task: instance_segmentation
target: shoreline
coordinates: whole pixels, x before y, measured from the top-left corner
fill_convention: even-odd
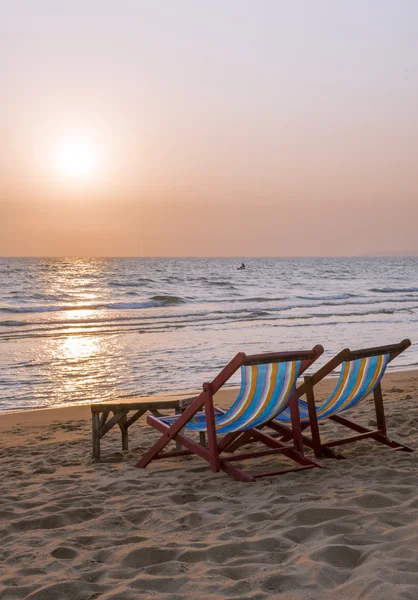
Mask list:
[[[57,421],[76,420],[91,420],[91,405],[99,403],[90,402],[81,404],[68,404],[64,406],[50,406],[39,408],[32,408],[4,411],[0,411],[0,432],[15,426],[48,425]],[[123,396],[107,402],[114,404],[119,401],[124,402],[137,400],[158,399],[164,399],[185,398],[197,396],[200,390],[185,392],[177,392],[170,394],[156,394],[152,396]],[[395,384],[403,385],[405,377],[412,377],[418,381],[418,369],[408,370],[387,371],[382,381],[383,393],[388,386]],[[235,394],[240,387],[236,386],[224,387],[214,396],[215,404],[217,403],[223,408],[235,399]],[[337,375],[331,375],[316,386],[316,394],[317,398],[330,393]]]
[[[199,394],[202,390],[177,391],[172,393],[165,393],[140,396],[121,396],[114,399],[101,402],[90,402],[31,408],[23,408],[0,411],[0,429],[3,427],[1,421],[3,417],[22,415],[33,415],[37,421],[36,413],[46,413],[49,411],[56,411],[56,414],[62,413],[63,415],[68,411],[90,414],[90,405],[101,403],[99,404],[111,403],[146,400],[152,398],[153,400],[160,399],[168,399],[193,397]],[[398,368],[387,371],[382,382],[391,381],[402,380],[402,375],[410,375],[418,378],[418,369]],[[225,386],[214,398],[222,396],[223,402],[230,397],[232,393],[239,389],[239,386]],[[338,374],[331,374],[315,388],[321,393],[330,387],[330,383],[338,377]]]

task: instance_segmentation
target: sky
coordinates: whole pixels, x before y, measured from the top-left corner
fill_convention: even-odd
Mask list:
[[[418,255],[418,1],[409,0],[0,0],[0,256],[295,256]]]

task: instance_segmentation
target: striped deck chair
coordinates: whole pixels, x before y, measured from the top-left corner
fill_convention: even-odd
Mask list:
[[[303,443],[314,450],[316,456],[328,456],[336,458],[345,458],[333,450],[334,447],[367,438],[371,438],[388,446],[395,450],[412,451],[409,447],[390,439],[387,434],[381,384],[387,365],[411,344],[408,338],[397,344],[355,351],[346,348],[313,375],[304,377],[304,383],[298,390],[298,397],[306,393],[306,401],[299,398],[299,411],[303,432],[310,426],[311,438],[303,434]],[[373,393],[377,429],[370,430],[341,416],[342,413],[352,408]],[[318,422],[326,418],[355,431],[358,435],[322,442],[320,436]],[[341,370],[337,383],[331,395],[320,405],[315,404],[314,387],[341,364]],[[286,408],[268,425],[283,436],[282,441],[289,439],[291,430],[284,425],[291,422],[290,412]]]
[[[240,352],[215,378],[212,382],[203,384],[203,391],[186,409],[183,414],[170,417],[147,416],[147,423],[162,433],[161,437],[135,466],[144,468],[154,459],[195,454],[208,462],[213,472],[224,471],[236,480],[249,482],[261,477],[276,475],[298,470],[321,466],[317,461],[304,455],[298,411],[298,399],[295,392],[297,378],[324,352],[322,346],[316,346],[312,350],[306,351],[271,353],[247,356]],[[251,474],[231,464],[234,461],[280,453],[295,461],[300,466],[287,468],[272,472]],[[281,442],[268,434],[262,432],[257,429],[287,408],[291,417],[291,444]],[[213,396],[231,377],[239,369],[241,369],[241,386],[236,400],[226,412],[215,408],[213,404]],[[226,459],[221,456],[243,431],[250,431],[255,441],[263,443],[269,449],[232,456]],[[198,442],[187,434],[194,432],[207,432],[207,446]],[[185,448],[180,450],[162,452],[171,440]]]

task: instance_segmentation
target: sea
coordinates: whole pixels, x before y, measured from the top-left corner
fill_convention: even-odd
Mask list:
[[[418,258],[238,258],[165,259],[121,258],[88,259],[66,258],[0,258],[0,411],[5,411],[105,401],[122,397],[143,396],[199,389],[203,382],[211,379],[237,352],[256,353],[310,348],[321,343],[326,349],[317,366],[345,347],[353,349],[398,342],[407,337],[412,339],[412,347],[394,361],[391,369],[415,369],[418,364],[418,349],[414,343],[418,330]],[[229,384],[238,384],[238,374]],[[243,260],[246,269],[237,269]]]

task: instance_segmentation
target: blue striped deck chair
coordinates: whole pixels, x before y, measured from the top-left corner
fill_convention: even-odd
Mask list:
[[[223,471],[236,480],[250,482],[262,477],[321,466],[318,462],[305,456],[295,391],[297,379],[323,352],[323,346],[315,346],[312,350],[251,355],[240,353],[209,383],[203,383],[203,392],[179,415],[168,417],[147,416],[147,423],[159,431],[163,435],[139,461],[136,466],[144,469],[152,460],[194,454],[207,461],[213,472]],[[277,471],[260,473],[249,473],[233,465],[234,461],[266,456],[280,453],[298,463],[298,467],[292,466]],[[287,408],[291,417],[291,443],[284,443],[258,429]],[[236,399],[226,411],[214,407],[213,396],[232,376],[239,368],[241,372],[241,384]],[[222,456],[243,432],[251,432],[253,439],[268,447],[264,450],[231,456],[227,459]],[[197,442],[190,434],[205,432],[207,436],[207,445]],[[185,448],[172,451],[162,451],[172,439],[179,446]]]
[[[311,433],[310,438],[303,434],[303,444],[312,448],[316,456],[327,456],[337,458],[345,458],[336,452],[332,448],[345,444],[368,438],[378,441],[395,450],[412,451],[409,447],[390,439],[387,432],[381,385],[381,381],[390,362],[411,345],[410,339],[406,339],[397,344],[354,351],[346,349],[341,352],[314,374],[304,377],[304,383],[298,390],[301,426],[303,433],[309,426]],[[340,415],[357,405],[372,393],[373,394],[376,416],[376,429],[371,430]],[[358,433],[350,437],[326,441],[321,441],[318,422],[327,418]],[[315,403],[314,388],[321,381],[341,364],[339,377],[332,393],[319,405]],[[268,425],[282,435],[282,441],[289,439],[291,430],[285,426],[291,422],[291,415],[287,407]],[[306,400],[301,398],[306,394]]]

